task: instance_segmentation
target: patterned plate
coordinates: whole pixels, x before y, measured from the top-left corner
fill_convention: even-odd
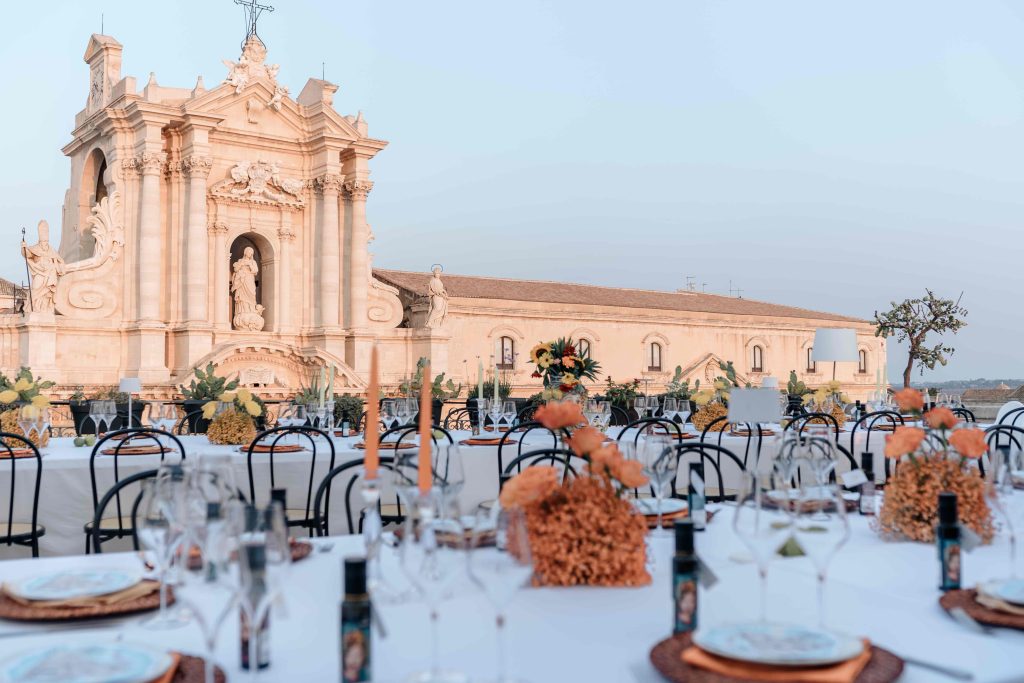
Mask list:
[[[694,637],[694,643],[708,652],[728,658],[762,664],[793,666],[817,666],[842,662],[857,656],[863,651],[864,645],[860,639],[818,629],[793,625],[770,623],[744,623],[723,625],[700,631]]]
[[[49,600],[65,600],[75,598],[93,597],[105,595],[126,589],[139,583],[142,578],[140,572],[118,569],[92,569],[88,570],[69,570],[35,576],[6,583],[5,588],[8,593],[23,599],[36,601]]]
[[[1017,605],[1024,605],[1024,580],[1020,579],[1010,579],[1002,581],[993,582],[984,586],[984,592],[989,594],[1006,602]]]
[[[123,643],[109,644],[105,643],[81,644],[66,643],[35,650],[14,658],[4,669],[5,683],[122,683],[147,683],[164,674],[173,662],[173,657],[166,652],[147,646]]]

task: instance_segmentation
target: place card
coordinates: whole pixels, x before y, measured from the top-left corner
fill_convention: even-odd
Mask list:
[[[866,475],[862,469],[854,469],[842,474],[840,477],[845,487],[851,488],[865,484],[868,480]]]

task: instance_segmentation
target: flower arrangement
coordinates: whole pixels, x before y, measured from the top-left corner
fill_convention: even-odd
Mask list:
[[[987,447],[983,430],[961,426],[959,419],[947,407],[937,407],[923,414],[923,398],[919,391],[907,388],[895,393],[894,398],[901,410],[922,418],[925,429],[909,426],[898,427],[886,440],[885,454],[887,458],[907,460],[888,478],[883,506],[877,520],[879,530],[885,537],[926,542],[934,541],[938,493],[949,491],[957,495],[960,521],[980,536],[984,543],[991,543],[995,530],[992,515],[984,496],[985,483],[977,469],[968,465],[986,453]]]
[[[563,393],[587,393],[582,384],[582,379],[595,380],[600,370],[600,365],[590,357],[579,353],[573,339],[570,337],[539,343],[530,350],[529,359],[536,367],[531,376],[542,379],[546,390],[555,389]]]
[[[732,360],[725,362],[719,361],[719,367],[725,374],[716,378],[712,383],[712,387],[697,391],[693,396],[693,400],[699,409],[691,416],[691,421],[695,428],[702,431],[715,420],[728,414],[728,401],[731,390],[740,386]],[[722,431],[728,427],[727,423],[723,421],[711,427],[711,431]]]
[[[812,412],[818,412],[830,414],[835,418],[840,429],[846,422],[846,415],[844,411],[844,405],[849,403],[849,398],[841,390],[841,383],[835,379],[817,389],[805,394],[802,399],[804,406]]]
[[[42,380],[34,376],[30,368],[22,366],[13,380],[0,372],[0,424],[0,431],[24,436],[38,447],[46,446],[50,438],[47,430],[40,433],[30,431],[31,436],[25,434],[18,423],[21,408],[27,406],[36,411],[49,410],[50,398],[41,392],[54,386],[54,382]]]
[[[646,521],[623,495],[626,490],[645,485],[647,481],[639,462],[626,460],[613,443],[606,443],[601,432],[591,427],[582,427],[565,440],[572,451],[587,462],[586,472],[561,482],[556,468],[545,466],[529,467],[506,483],[500,495],[500,504],[505,508],[519,507],[525,510],[534,564],[534,584],[557,586],[591,585],[608,586],[638,586],[650,583],[651,578],[646,569]],[[577,403],[549,403],[537,410],[537,419],[550,429],[565,429],[580,423],[584,417]]]
[[[264,408],[260,401],[247,389],[243,387],[233,392],[223,392],[216,401],[210,401],[203,405],[203,419],[212,420],[206,432],[211,443],[232,445],[249,443],[256,437],[256,429],[254,418],[262,416]],[[216,412],[220,403],[232,403],[232,409]]]

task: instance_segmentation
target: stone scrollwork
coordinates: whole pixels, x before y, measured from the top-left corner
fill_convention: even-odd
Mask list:
[[[95,319],[109,316],[118,308],[117,285],[120,281],[118,273],[125,244],[125,233],[119,192],[115,190],[93,207],[87,220],[95,245],[94,254],[87,259],[66,264],[64,276],[60,278],[55,299],[56,311],[66,317]]]
[[[230,177],[214,185],[210,190],[210,194],[215,197],[265,204],[276,204],[302,208],[306,204],[302,195],[304,185],[301,180],[284,177],[277,162],[260,159],[256,161],[240,161],[230,171]]]

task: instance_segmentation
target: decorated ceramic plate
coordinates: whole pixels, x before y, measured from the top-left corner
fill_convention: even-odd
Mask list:
[[[860,654],[864,646],[860,639],[804,626],[770,623],[744,623],[723,625],[696,632],[694,642],[707,652],[728,658],[762,664],[786,666],[817,666],[837,663],[848,660]]]
[[[652,498],[641,498],[632,500],[634,505],[638,511],[645,515],[658,515],[657,501]],[[661,513],[664,515],[679,512],[686,509],[687,505],[686,500],[674,499],[663,499],[661,503]]]
[[[70,570],[39,575],[7,583],[4,588],[12,595],[28,600],[61,600],[105,595],[126,589],[138,583],[142,579],[141,572],[119,569],[98,569]]]
[[[1017,605],[1024,605],[1024,579],[1009,579],[990,583],[984,586],[984,592],[989,594],[1006,602]]]
[[[90,644],[63,644],[30,651],[15,658],[4,667],[4,682],[11,683],[144,683],[154,680],[165,673],[172,663],[172,657],[166,652],[146,646],[122,643],[94,643]]]

